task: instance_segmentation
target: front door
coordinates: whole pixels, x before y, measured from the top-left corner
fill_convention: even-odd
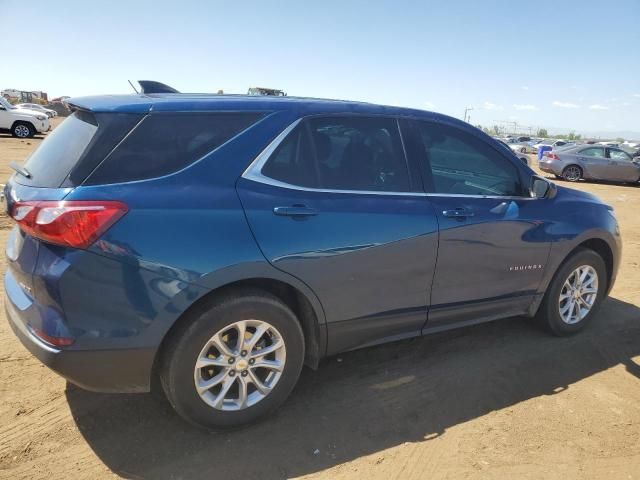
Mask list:
[[[273,151],[255,162],[238,184],[238,191],[252,230],[267,260],[275,267],[297,277],[308,285],[318,296],[326,315],[329,354],[385,339],[419,334],[426,320],[428,297],[436,261],[437,247],[437,222],[431,204],[426,201],[420,185],[409,174],[396,120],[392,118],[356,116],[313,117],[299,123]]]
[[[12,124],[12,117],[8,109],[9,107],[7,102],[3,99],[0,99],[0,129],[9,129]],[[6,106],[5,103],[6,102]]]
[[[547,225],[542,219],[547,200],[531,198],[522,180],[524,176],[512,158],[480,137],[459,127],[442,123],[414,121],[412,129],[420,146],[418,156],[430,202],[436,211],[440,233],[437,265],[431,292],[431,304],[427,328],[437,328],[451,323],[485,320],[493,317],[523,314],[531,304],[541,281],[551,244],[545,233]]]
[[[631,156],[625,152],[621,150],[613,148],[607,148],[607,157],[609,158],[610,168],[610,177],[612,180],[632,182],[637,182],[640,175],[640,166],[632,161]]]

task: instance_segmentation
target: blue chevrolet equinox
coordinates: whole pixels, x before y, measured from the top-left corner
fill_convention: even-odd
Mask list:
[[[8,322],[24,345],[45,364],[80,387],[101,392],[147,392],[157,382],[176,411],[191,423],[215,429],[238,426],[263,416],[282,404],[294,387],[304,364],[316,369],[321,358],[347,350],[506,317],[533,316],[554,335],[569,335],[585,328],[612,287],[620,260],[621,238],[613,210],[592,195],[561,187],[537,176],[509,150],[474,127],[453,118],[431,112],[353,102],[299,98],[180,94],[81,97],[70,101],[74,111],[16,171],[5,188],[8,215],[16,222],[6,248],[9,266],[4,279]]]

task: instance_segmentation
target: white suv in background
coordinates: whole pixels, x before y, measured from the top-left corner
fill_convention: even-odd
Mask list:
[[[26,138],[31,137],[37,133],[43,133],[50,130],[50,126],[48,116],[43,112],[25,109],[19,109],[10,104],[5,98],[0,97],[0,131],[10,132],[14,136],[20,138]]]

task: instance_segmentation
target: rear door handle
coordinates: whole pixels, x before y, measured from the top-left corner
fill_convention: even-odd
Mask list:
[[[274,207],[273,211],[275,215],[296,217],[313,216],[319,214],[316,210],[308,207],[304,205],[294,205],[292,206],[288,206]]]
[[[462,218],[473,217],[474,213],[470,210],[466,208],[457,208],[449,210],[445,210],[442,212],[445,217],[454,218]]]

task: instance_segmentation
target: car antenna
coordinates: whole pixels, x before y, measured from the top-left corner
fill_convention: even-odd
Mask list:
[[[138,91],[130,80],[127,80],[131,87],[132,87],[136,94],[140,94],[139,93]]]

